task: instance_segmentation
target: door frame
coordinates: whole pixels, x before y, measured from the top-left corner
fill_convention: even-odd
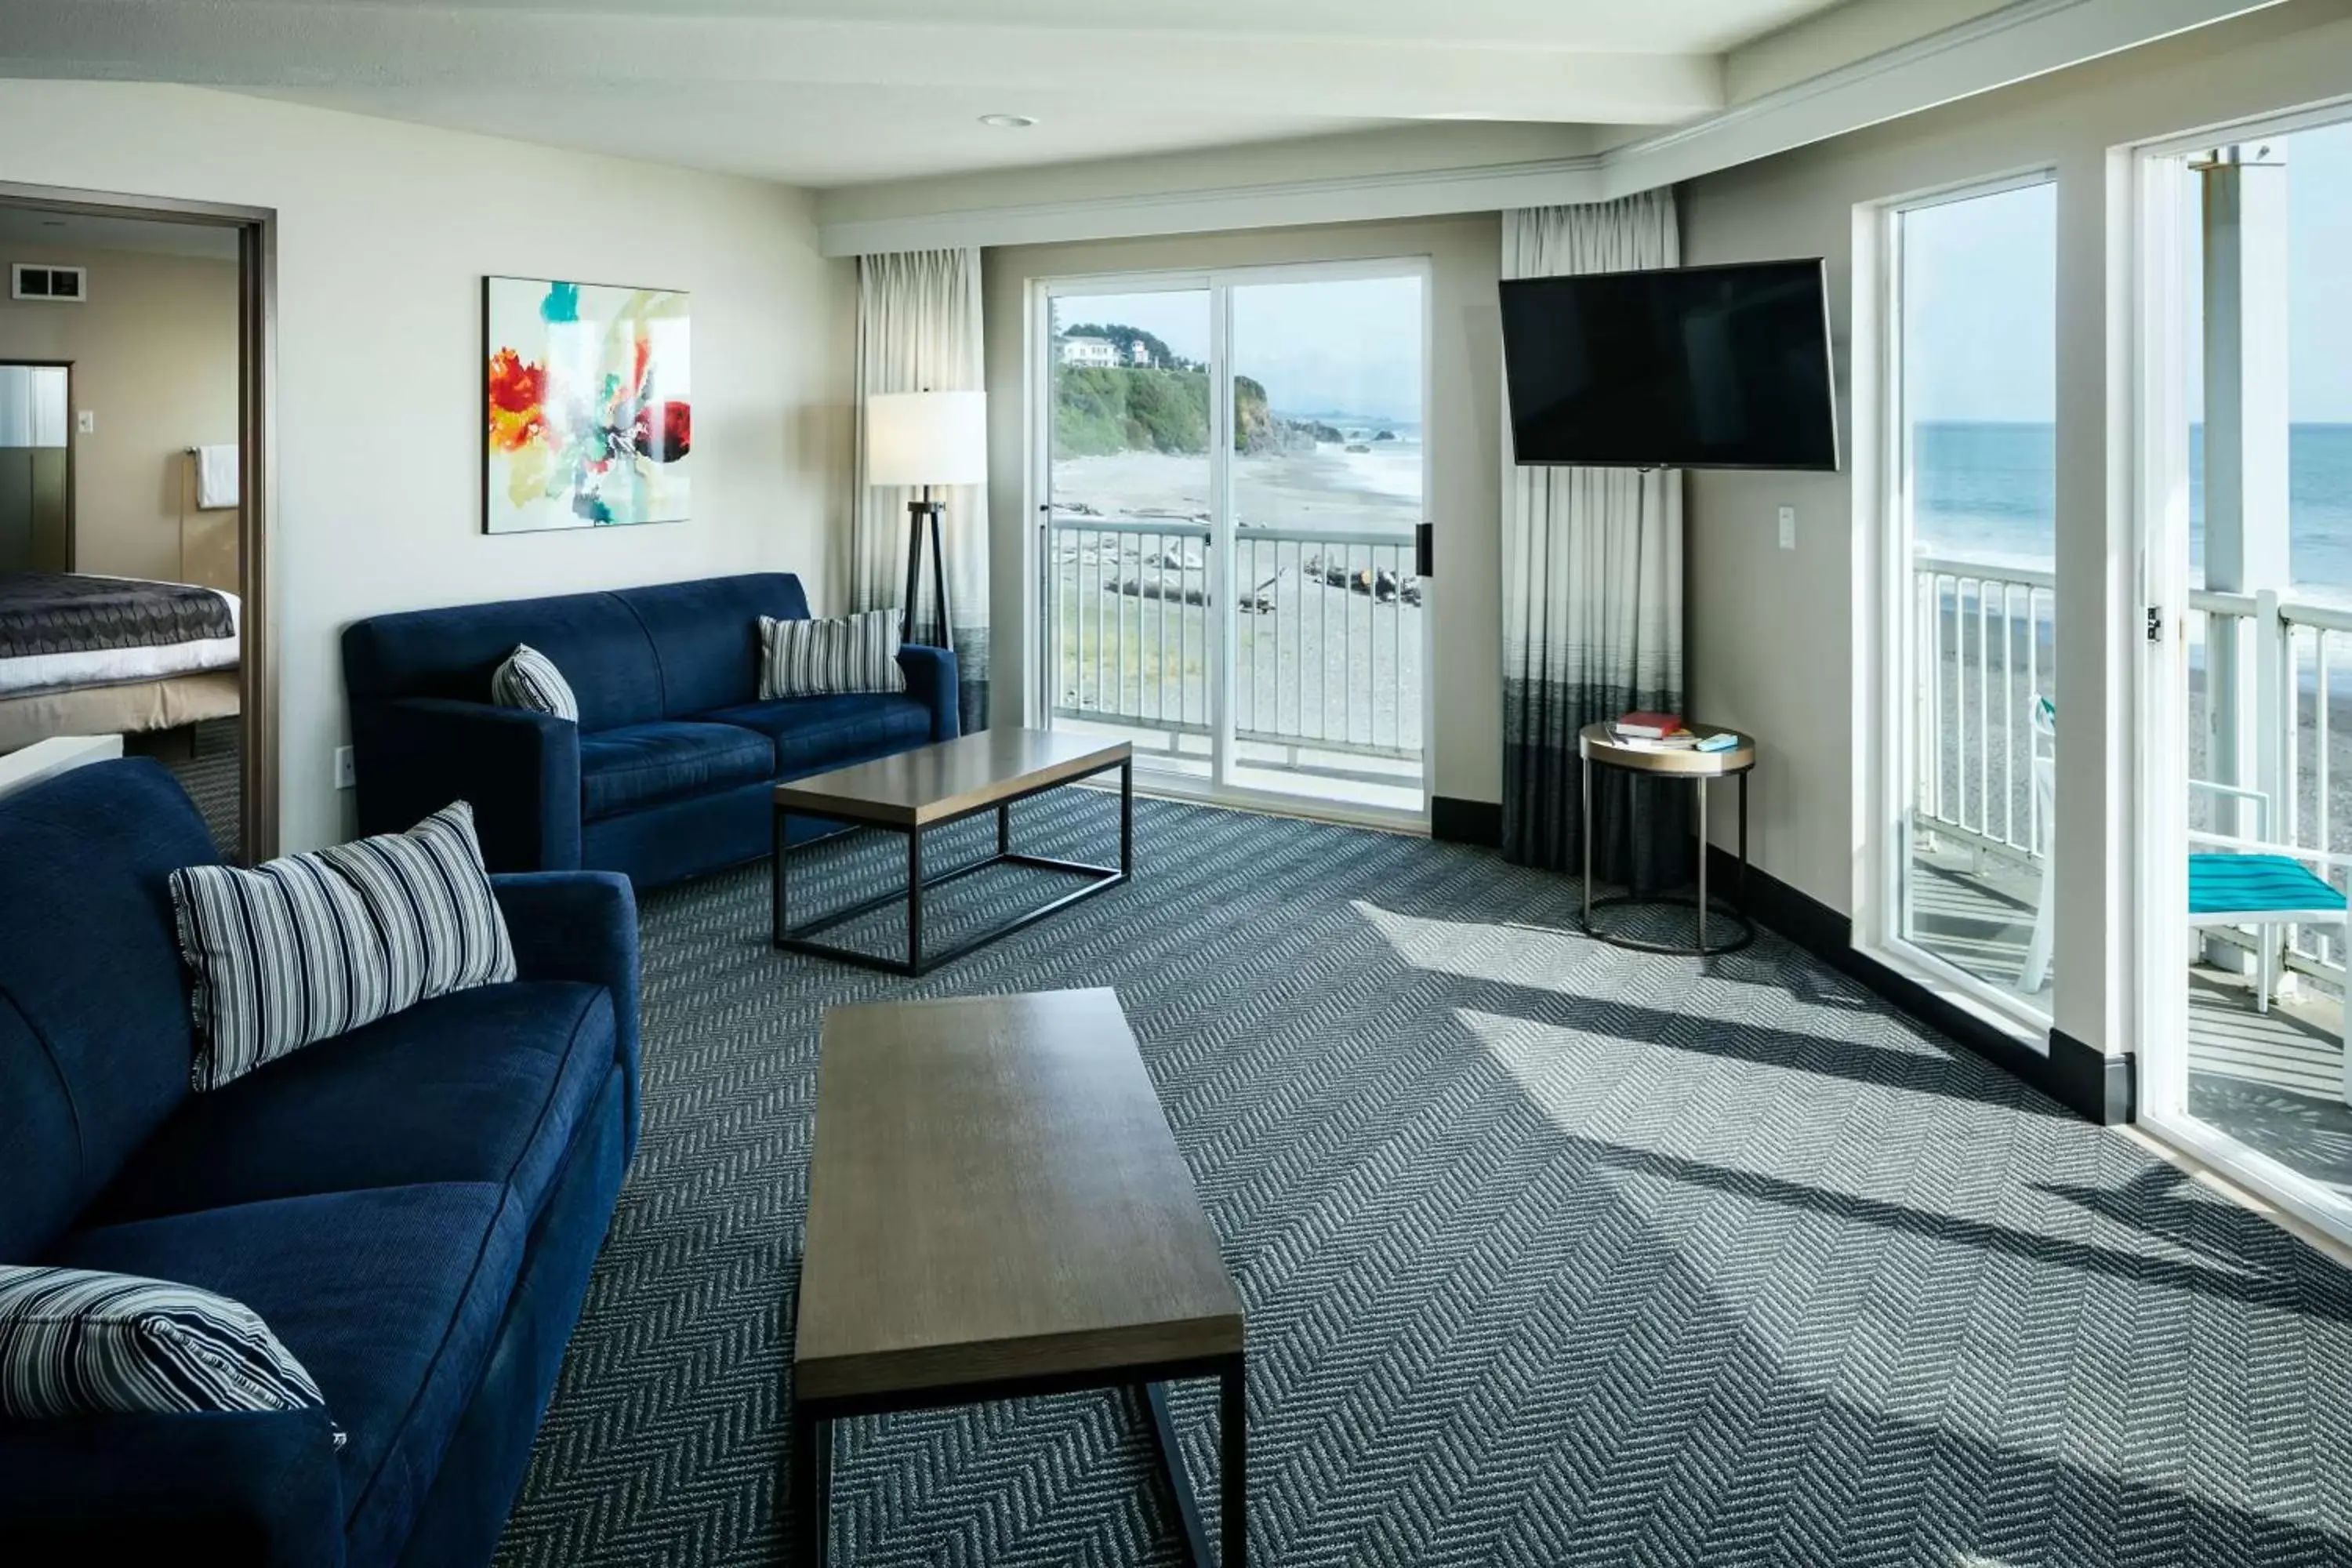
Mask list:
[[[2189,565],[2188,308],[2184,226],[2190,220],[2180,161],[2217,146],[2287,135],[2352,120],[2352,99],[2327,105],[2231,121],[2127,146],[2130,177],[2117,183],[2130,206],[2117,228],[2130,245],[2131,329],[2120,350],[2128,358],[2132,393],[2132,535],[2143,617],[2155,616],[2162,635],[2137,638],[2138,657],[2129,661],[2131,742],[2137,896],[2129,945],[2135,973],[2126,990],[2137,1012],[2134,1121],[2149,1135],[2213,1168],[2263,1200],[2341,1241],[2352,1243],[2352,1202],[2188,1112],[2189,1020],[2185,996],[2191,942],[2187,919],[2187,617],[2195,611]]]
[[[1857,838],[1862,847],[1856,889],[1855,947],[1944,1002],[2012,1038],[2036,1055],[2047,1055],[2052,1016],[2027,1005],[1909,939],[1904,929],[1904,876],[1907,866],[1918,735],[1910,675],[1916,643],[1907,606],[1913,600],[1910,423],[1905,399],[1903,217],[1908,214],[2058,183],[2056,165],[2042,163],[1886,197],[1859,209],[1857,226],[1858,265],[1853,274],[1857,316],[1868,300],[1874,340],[1866,367],[1859,346],[1854,373],[1875,377],[1875,485],[1856,487],[1858,502],[1871,507],[1874,522],[1857,556],[1858,618],[1873,657],[1858,662],[1857,711],[1875,713],[1877,742],[1856,757]],[[1859,421],[1866,402],[1858,387],[1853,401]],[[1854,447],[1863,450],[1866,437],[1858,430]],[[1855,342],[1865,343],[1859,321]]]
[[[1431,514],[1432,416],[1434,398],[1434,267],[1427,253],[1401,256],[1052,275],[1030,279],[1024,336],[1024,515],[1034,524],[1024,530],[1024,695],[1038,727],[1052,727],[1053,677],[1045,644],[1056,628],[1046,535],[1051,525],[1053,305],[1061,297],[1203,291],[1210,310],[1210,421],[1213,433],[1233,428],[1230,289],[1254,285],[1413,277],[1420,284],[1423,521],[1434,525],[1433,554],[1443,548],[1443,526]],[[1213,602],[1223,607],[1209,635],[1211,773],[1207,779],[1139,768],[1137,786],[1153,793],[1319,819],[1427,833],[1434,792],[1436,583],[1424,577],[1420,658],[1422,749],[1419,808],[1400,811],[1232,784],[1234,599],[1225,580],[1233,561],[1234,509],[1231,441],[1212,439],[1209,453],[1212,516],[1208,584]]]
[[[275,395],[277,212],[266,207],[0,181],[0,206],[232,228],[239,237],[239,380],[238,439],[243,482],[238,510],[241,602],[239,666],[241,745],[239,789],[243,856],[250,863],[272,858],[278,852],[279,820],[279,739],[275,631],[268,545],[277,497]]]

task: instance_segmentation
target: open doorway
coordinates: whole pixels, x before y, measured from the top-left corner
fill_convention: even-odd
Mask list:
[[[270,215],[258,210],[0,185],[0,256],[9,288],[0,300],[0,755],[84,739],[157,760],[180,777],[226,858],[248,862],[275,853],[276,743],[264,586]]]

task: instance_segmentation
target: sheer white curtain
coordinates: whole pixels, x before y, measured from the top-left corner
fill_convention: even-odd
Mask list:
[[[1678,472],[1514,467],[1508,476],[1503,543],[1506,685],[1505,852],[1514,861],[1566,870],[1580,864],[1581,794],[1577,737],[1581,727],[1633,710],[1680,711],[1684,695],[1682,479]],[[1603,204],[1506,211],[1501,275],[1507,279],[1664,268],[1680,264],[1674,193],[1661,189]],[[1625,832],[1626,780],[1601,769],[1596,773],[1596,870],[1611,879],[1675,874],[1685,857],[1681,791],[1644,798],[1639,843]]]
[[[981,390],[984,385],[981,258],[976,248],[867,255],[859,258],[860,297],[856,372],[861,410],[856,502],[852,549],[852,595],[856,608],[898,607],[904,592],[910,490],[866,484],[863,412],[865,397],[878,393]],[[933,491],[946,505],[944,541],[963,729],[969,733],[987,725],[989,663],[988,518],[986,487],[974,485]]]

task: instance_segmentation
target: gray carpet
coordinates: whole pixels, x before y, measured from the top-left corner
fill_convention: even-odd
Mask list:
[[[780,1563],[789,1341],[821,1009],[847,999],[1115,984],[1129,1011],[1250,1312],[1252,1560],[1268,1564],[1930,1563],[1958,1567],[2352,1563],[2352,1287],[2323,1258],[1933,1037],[1774,938],[1711,964],[1632,955],[1567,932],[1572,883],[1410,838],[1143,801],[1137,883],[916,983],[770,952],[761,873],[729,874],[646,900],[646,1137],[501,1551],[502,1564]],[[856,1564],[1171,1563],[1173,1532],[1137,1407],[1108,1393],[849,1423],[838,1453],[834,1559]],[[794,882],[845,900],[896,867],[883,842],[808,851]],[[1029,841],[1100,845],[1111,802],[1093,795],[1026,808]],[[1213,1402],[1203,1387],[1177,1401],[1197,1474],[1213,1475]],[[958,883],[968,909],[1010,895],[1013,877]]]
[[[241,720],[231,718],[203,721],[171,731],[125,737],[126,753],[152,755],[173,773],[193,800],[225,859],[240,859]]]

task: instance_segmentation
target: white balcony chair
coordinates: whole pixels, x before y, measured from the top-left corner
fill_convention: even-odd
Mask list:
[[[2302,925],[2334,925],[2340,930],[2347,957],[2352,957],[2352,910],[2345,896],[2315,869],[2352,868],[2352,857],[2270,842],[2272,801],[2263,791],[2193,779],[2187,781],[2190,791],[2252,803],[2256,818],[2254,838],[2192,830],[2187,836],[2191,845],[2213,845],[2216,849],[2189,853],[2188,921],[2191,929],[2252,927],[2258,939],[2257,1012],[2267,1016],[2281,960],[2281,929]],[[2046,698],[2038,700],[2033,713],[2032,773],[2037,805],[2036,842],[2043,863],[2033,931],[2019,977],[2020,989],[2032,995],[2046,984],[2054,912],[2054,888],[2050,858],[2054,786],[2054,709]],[[2341,1094],[2352,1102],[2352,994],[2344,1008]]]

